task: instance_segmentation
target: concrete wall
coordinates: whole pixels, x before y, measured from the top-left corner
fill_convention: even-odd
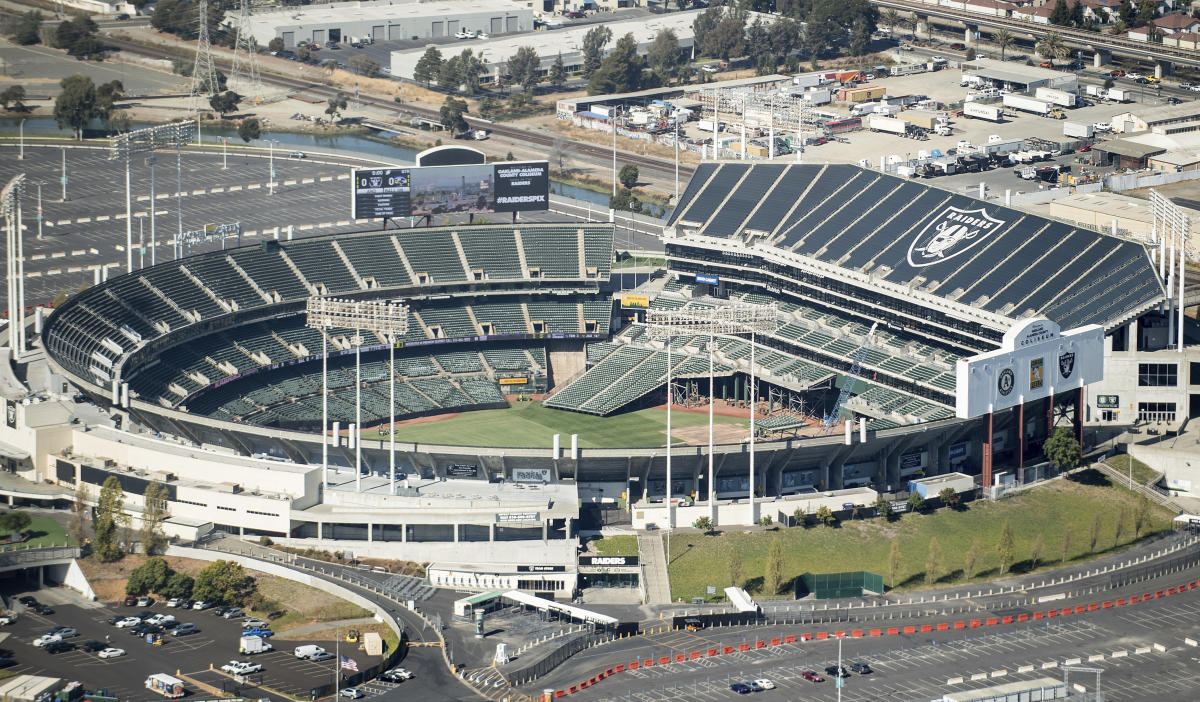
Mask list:
[[[1155,470],[1164,473],[1164,482],[1167,488],[1184,496],[1200,498],[1200,452],[1194,448],[1180,447],[1177,442],[1165,442],[1160,445],[1146,445],[1130,444],[1127,452],[1133,457],[1145,463]]]
[[[77,591],[84,597],[90,600],[95,600],[96,596],[85,575],[79,566],[76,560],[72,560],[66,570],[65,576],[62,580],[62,584]]]

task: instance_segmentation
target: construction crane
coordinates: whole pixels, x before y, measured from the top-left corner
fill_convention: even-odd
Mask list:
[[[823,419],[823,425],[826,434],[831,432],[838,418],[841,408],[851,393],[860,373],[862,362],[873,342],[873,336],[878,324],[876,321],[872,326],[863,343],[856,352],[850,371],[847,376],[834,407]]]

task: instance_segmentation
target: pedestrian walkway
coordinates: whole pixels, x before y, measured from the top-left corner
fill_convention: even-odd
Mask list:
[[[647,604],[670,604],[671,600],[669,584],[669,578],[663,540],[660,533],[638,533],[639,552],[645,585]]]

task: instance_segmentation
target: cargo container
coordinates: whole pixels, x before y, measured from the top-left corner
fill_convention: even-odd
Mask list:
[[[868,127],[873,131],[879,131],[891,133],[903,136],[908,132],[908,125],[905,121],[896,118],[877,115],[870,115],[867,121]]]
[[[973,477],[960,473],[948,473],[940,475],[909,481],[908,488],[910,493],[917,493],[927,500],[936,497],[947,487],[957,493],[971,492],[975,489]]]
[[[898,115],[899,119],[912,125],[926,129],[934,129],[937,125],[937,115],[930,112],[916,110],[904,111]]]
[[[1003,112],[1000,106],[972,102],[964,103],[964,116],[998,122],[1002,120]]]
[[[879,99],[885,95],[886,91],[884,87],[880,86],[863,85],[851,88],[843,88],[838,91],[838,100],[849,102],[862,102]]]
[[[1003,96],[1003,107],[1020,110],[1044,116],[1050,113],[1052,104],[1046,101],[1015,94],[1011,94]]]
[[[714,132],[714,125],[718,131],[724,130],[724,123],[715,124],[713,120],[703,119],[698,122],[699,129],[706,132]]]
[[[261,636],[241,636],[239,642],[239,653],[244,654],[253,654],[271,651],[274,647],[269,643],[265,642]]]
[[[1118,102],[1128,102],[1132,100],[1132,91],[1121,88],[1109,88],[1107,92],[1107,99]]]
[[[171,698],[183,697],[186,693],[182,681],[166,674],[153,674],[145,680],[145,687],[164,696]]]
[[[1094,130],[1093,125],[1068,121],[1063,124],[1063,136],[1085,139],[1093,138],[1094,134]]]
[[[1094,85],[1085,85],[1085,93],[1090,96],[1097,97],[1102,99],[1107,97],[1107,89],[1102,86]]]
[[[1077,98],[1075,94],[1070,92],[1043,87],[1038,87],[1035,92],[1035,97],[1040,100],[1043,100],[1062,107],[1073,108],[1076,104]]]

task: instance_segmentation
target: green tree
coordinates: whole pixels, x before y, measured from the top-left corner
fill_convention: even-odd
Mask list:
[[[922,495],[917,492],[911,492],[907,502],[910,511],[916,513],[920,513],[924,511],[926,507],[926,502]]]
[[[343,111],[347,109],[348,101],[348,97],[343,93],[339,91],[334,97],[328,98],[326,110],[324,110],[325,114],[329,115],[332,122],[336,122]]]
[[[105,121],[110,133],[117,134],[128,132],[132,123],[132,118],[127,110],[113,110],[108,116]]]
[[[1002,526],[997,546],[997,552],[1000,568],[1000,573],[1002,576],[1007,573],[1014,561],[1015,553],[1015,547],[1013,535],[1009,521],[1005,520]]]
[[[1001,28],[992,33],[992,41],[1000,48],[1000,59],[1005,61],[1005,56],[1006,50],[1012,47],[1015,42],[1015,38],[1009,30]]]
[[[1069,49],[1063,40],[1061,35],[1056,32],[1048,32],[1035,46],[1035,51],[1041,56],[1053,62],[1054,59],[1062,59],[1068,55]]]
[[[162,557],[151,557],[145,563],[131,571],[125,587],[126,594],[135,595],[142,595],[151,592],[159,593],[166,584],[172,572],[167,562]]]
[[[971,47],[966,50],[964,58],[965,61],[974,61],[977,55],[974,47]]]
[[[183,39],[192,40],[197,39],[199,26],[198,3],[187,0],[158,0],[151,18],[151,26],[158,30],[176,35]],[[224,17],[223,3],[219,2],[208,3],[209,13],[207,19],[209,35],[216,41],[225,34],[221,28]]]
[[[938,492],[938,497],[944,506],[955,508],[959,503],[960,499],[959,495],[952,487],[947,487]]]
[[[561,88],[566,82],[567,76],[562,58],[561,52],[559,52],[555,60],[552,64],[548,74],[548,80],[550,84],[556,88]]]
[[[380,67],[378,63],[372,60],[368,56],[361,54],[356,54],[349,59],[348,66],[354,73],[367,77],[375,76],[379,71]]]
[[[280,52],[285,50],[285,45],[283,39],[280,37],[275,37],[270,39],[267,45],[267,50],[272,54],[277,54]]]
[[[1043,534],[1038,533],[1030,549],[1030,571],[1036,570],[1041,559],[1044,548],[1044,539]]]
[[[896,578],[901,562],[901,556],[899,539],[894,537],[891,540],[888,562],[889,566],[889,577],[891,589],[895,589]]]
[[[603,57],[603,49],[612,39],[612,31],[602,23],[594,26],[585,34],[581,51],[583,59],[583,75],[584,79],[590,79],[595,71],[600,68]]]
[[[879,21],[890,29],[893,33],[901,21],[901,16],[895,9],[887,9],[880,13]]]
[[[1061,549],[1061,563],[1065,564],[1069,558],[1072,542],[1073,531],[1071,526],[1068,522],[1064,527]]]
[[[769,515],[763,515],[758,521],[758,525],[765,527],[769,527],[773,524],[773,520],[772,516],[768,514]]]
[[[116,103],[123,98],[123,83],[119,80],[113,80],[102,84],[97,87],[95,93],[96,97],[95,104],[95,116],[100,119],[107,121],[115,109]]]
[[[541,59],[534,48],[530,46],[520,46],[507,61],[508,69],[512,82],[526,91],[530,91],[540,81],[540,71]]]
[[[829,507],[825,505],[821,505],[816,511],[815,516],[818,522],[826,526],[834,526],[837,522],[837,518]]]
[[[1114,535],[1113,544],[1114,548],[1119,544],[1126,522],[1128,519],[1128,509],[1124,504],[1119,509],[1114,527]]]
[[[670,29],[665,29],[658,32],[658,33],[647,49],[646,62],[650,69],[660,76],[664,82],[677,77],[679,70],[683,63],[683,55],[680,50],[677,35]]]
[[[141,532],[140,537],[143,553],[150,555],[163,552],[168,540],[163,532],[162,526],[167,516],[168,491],[165,486],[157,481],[153,481],[145,488]]]
[[[861,56],[867,53],[872,32],[867,17],[858,17],[853,22],[849,34],[849,51],[852,56]],[[973,60],[972,56],[967,60]]]
[[[171,574],[158,593],[164,597],[185,599],[191,597],[194,585],[194,581],[192,577],[184,573],[175,572]]]
[[[110,475],[102,485],[97,506],[94,513],[95,551],[102,561],[113,561],[119,559],[122,554],[118,538],[118,529],[127,519],[124,510],[124,494],[117,476]]]
[[[261,122],[256,118],[251,117],[243,120],[239,125],[237,131],[238,136],[243,139],[247,143],[252,140],[257,139],[261,136]]]
[[[632,164],[624,164],[620,170],[618,176],[618,182],[626,188],[632,188],[637,184],[639,176],[639,170],[637,166]]]
[[[448,95],[440,109],[440,122],[453,134],[459,134],[464,132],[470,127],[463,116],[469,111],[466,101],[449,96]]]
[[[731,58],[744,55],[746,50],[745,38],[746,32],[746,13],[739,10],[732,6],[724,6],[725,11],[722,17],[705,37],[705,41],[701,46],[701,51],[706,55],[717,57],[727,61]]]
[[[977,538],[972,540],[970,547],[964,556],[963,579],[968,581],[974,577],[979,558],[981,554],[981,545]]]
[[[72,512],[68,526],[68,531],[77,544],[82,546],[85,542],[87,533],[86,530],[86,516],[88,508],[86,502],[86,494],[84,483],[80,482],[77,486],[74,495],[74,499],[72,507]]]
[[[692,526],[706,534],[708,534],[712,532],[714,528],[713,520],[707,516],[701,516],[692,523]]]
[[[782,59],[786,62],[795,58],[792,54],[798,49],[802,32],[799,24],[793,19],[785,17],[775,19],[767,30],[773,59]]]
[[[226,91],[222,93],[214,93],[209,99],[210,107],[219,114],[224,115],[232,113],[236,111],[241,100],[242,96],[233,91]]]
[[[486,70],[486,66],[481,58],[477,56],[469,49],[465,49],[453,62],[453,66],[456,82],[453,87],[463,88],[470,95],[476,94],[479,90],[482,76]],[[443,84],[439,79],[439,85]]]
[[[0,107],[7,111],[18,112],[24,112],[27,108],[24,102],[26,95],[26,91],[24,87],[20,85],[11,85],[0,92]]]
[[[879,494],[873,503],[877,516],[885,521],[891,521],[893,516],[891,503],[884,494]]]
[[[1089,531],[1089,552],[1094,554],[1099,537],[1100,530],[1101,516],[1099,513],[1095,513],[1090,524]]]
[[[927,586],[934,584],[938,579],[941,566],[941,549],[936,537],[931,537],[928,552],[925,571],[925,581]]]
[[[69,55],[79,57],[84,57],[99,53],[102,49],[102,45],[96,36],[99,27],[88,16],[80,14],[69,20],[61,22],[54,31],[54,45],[58,48],[66,50]]]
[[[1121,22],[1127,26],[1133,25],[1137,17],[1137,9],[1130,0],[1122,0],[1117,11],[1118,17]]]
[[[444,63],[441,52],[434,46],[429,46],[424,53],[414,66],[413,75],[413,79],[426,85],[439,78]]]
[[[242,604],[254,593],[256,586],[253,578],[249,576],[241,565],[231,561],[217,560],[202,570],[196,577],[193,589],[193,596],[197,599],[224,605]]]
[[[735,587],[741,587],[744,580],[744,570],[740,555],[737,549],[733,549],[727,562],[729,579],[731,585]]]
[[[1053,433],[1043,444],[1043,449],[1048,459],[1061,470],[1070,470],[1080,465],[1082,457],[1080,446],[1072,431],[1066,427],[1057,427]]]
[[[806,526],[806,513],[802,508],[798,507],[792,513],[793,526]]]
[[[772,540],[769,548],[764,581],[765,593],[769,596],[777,594],[783,581],[784,563],[784,553],[782,541],[779,536],[775,536]]]
[[[1071,6],[1070,17],[1071,24],[1076,27],[1084,27],[1086,23],[1085,21],[1083,5],[1077,0],[1075,0]]]
[[[8,534],[19,533],[28,528],[31,523],[31,517],[26,513],[21,511],[13,510],[0,515],[0,532]]]
[[[54,116],[60,128],[71,127],[77,139],[82,137],[82,129],[96,116],[96,90],[91,78],[76,74],[60,80],[61,90],[55,101]]]
[[[1071,22],[1071,12],[1065,0],[1055,0],[1049,18],[1049,23],[1059,26],[1070,26]]]
[[[1137,3],[1137,12],[1132,26],[1144,26],[1153,19],[1156,15],[1157,4],[1148,0],[1142,0]]]
[[[20,16],[13,26],[11,37],[14,43],[21,45],[33,45],[41,42],[41,27],[44,17],[39,11],[33,10]]]
[[[1143,495],[1139,495],[1134,511],[1133,522],[1135,534],[1135,539],[1140,538],[1142,531],[1148,524],[1150,520],[1151,510],[1151,505],[1148,499]]]
[[[642,88],[642,77],[644,61],[639,54],[637,41],[630,32],[616,41],[612,51],[603,60],[600,67],[594,72],[589,80],[588,87],[589,94],[598,94],[616,92],[630,92]]]

